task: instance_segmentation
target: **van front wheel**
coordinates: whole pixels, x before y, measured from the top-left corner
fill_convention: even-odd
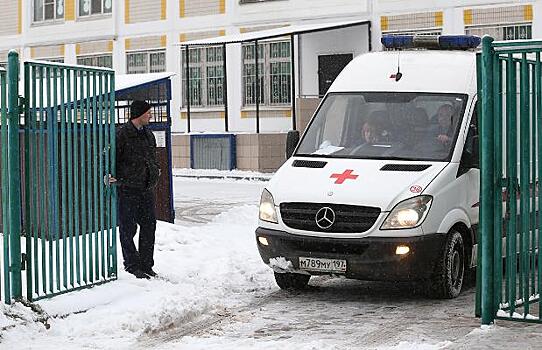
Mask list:
[[[436,265],[435,274],[431,282],[432,286],[433,296],[439,298],[451,299],[457,297],[461,291],[463,283],[465,270],[464,243],[461,234],[454,230],[449,232],[444,249],[443,253]]]
[[[282,289],[295,289],[297,290],[304,289],[307,285],[310,279],[310,275],[291,273],[279,273],[275,272],[274,274],[277,285]]]

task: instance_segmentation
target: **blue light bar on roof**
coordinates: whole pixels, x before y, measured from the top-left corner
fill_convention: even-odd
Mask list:
[[[383,35],[380,42],[388,49],[399,49],[420,48],[449,50],[464,50],[473,49],[479,46],[481,42],[481,37],[470,35]]]

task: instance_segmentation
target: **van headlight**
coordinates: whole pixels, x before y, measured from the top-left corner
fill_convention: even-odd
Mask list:
[[[429,211],[432,201],[432,197],[424,195],[423,196],[419,196],[405,200],[396,205],[387,217],[381,227],[382,230],[401,229],[407,229],[417,227],[423,222]]]
[[[274,200],[271,194],[268,190],[264,189],[262,193],[261,198],[259,210],[259,216],[260,220],[273,223],[278,223]]]

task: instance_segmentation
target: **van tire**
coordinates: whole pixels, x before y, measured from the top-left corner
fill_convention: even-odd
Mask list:
[[[310,275],[291,273],[279,273],[275,272],[274,274],[277,285],[282,289],[291,289],[300,290],[306,288],[308,284],[309,280],[311,276]]]
[[[437,262],[435,272],[431,282],[431,288],[432,296],[441,299],[451,299],[455,298],[460,294],[463,284],[465,276],[465,254],[464,243],[461,234],[455,230],[451,230],[447,236],[446,243],[442,255]]]

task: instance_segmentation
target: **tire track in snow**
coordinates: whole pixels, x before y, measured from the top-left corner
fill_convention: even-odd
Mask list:
[[[208,315],[202,315],[191,322],[180,326],[175,326],[166,329],[151,331],[139,337],[138,343],[134,345],[138,348],[151,348],[180,340],[184,337],[189,336],[201,336],[210,333],[214,330],[219,329],[230,323],[236,322],[236,316],[256,310],[265,305],[285,292],[278,290],[257,298],[249,303],[232,309],[225,308]]]

